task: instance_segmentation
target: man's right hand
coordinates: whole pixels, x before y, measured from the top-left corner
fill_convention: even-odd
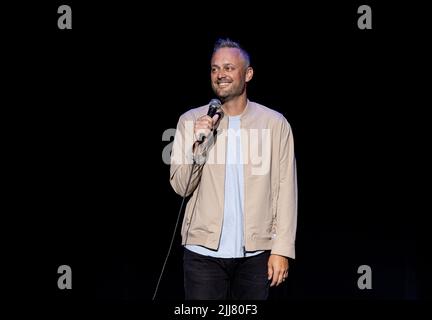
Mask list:
[[[206,115],[199,117],[195,122],[194,129],[194,133],[196,141],[202,142],[203,141],[203,137],[208,138],[208,137],[213,130],[219,118],[219,114],[215,114],[212,119],[210,116]]]

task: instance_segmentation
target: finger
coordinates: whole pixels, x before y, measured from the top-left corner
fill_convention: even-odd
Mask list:
[[[277,286],[278,286],[285,281],[284,274],[283,272],[280,272],[280,274],[278,278]]]
[[[207,120],[201,120],[196,122],[195,125],[197,127],[204,128],[208,128],[210,129],[213,125],[213,124],[212,120],[209,120],[205,119]]]
[[[196,124],[195,127],[196,130],[199,129],[211,130],[211,125],[210,125],[206,123],[204,124]]]
[[[273,267],[269,265],[268,266],[268,280],[271,280],[273,276]]]
[[[272,281],[270,287],[271,285],[271,287],[276,285],[280,282],[279,281],[280,276],[281,278],[279,270],[274,270],[273,273]]]
[[[195,126],[204,127],[211,127],[213,126],[213,122],[211,120],[207,120],[208,119],[204,120],[200,120],[195,123]]]
[[[213,120],[214,119],[210,117],[206,115],[206,116],[201,117],[196,120],[197,122],[200,121],[210,122],[210,124]]]
[[[213,125],[216,124],[220,117],[220,113],[216,113],[212,118],[212,121]]]
[[[281,278],[277,285],[281,284],[281,283],[285,282],[288,275],[288,270],[281,272],[282,277]]]
[[[212,121],[212,118],[211,117],[207,115],[204,115],[200,117],[196,120],[198,121],[202,121],[206,120],[210,122]]]
[[[211,130],[207,125],[203,126],[205,125],[196,125],[194,129],[195,132],[200,131],[205,131],[210,132]]]

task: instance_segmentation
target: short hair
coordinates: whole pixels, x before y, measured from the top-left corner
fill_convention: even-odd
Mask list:
[[[238,42],[232,41],[230,38],[222,39],[221,38],[217,40],[216,41],[214,45],[213,53],[222,48],[235,48],[239,49],[245,61],[246,67],[246,68],[250,66],[250,58],[248,53],[242,48]]]

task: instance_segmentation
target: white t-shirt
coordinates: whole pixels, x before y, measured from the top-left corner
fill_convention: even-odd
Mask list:
[[[221,237],[218,250],[212,250],[202,246],[196,245],[186,245],[186,248],[192,251],[203,255],[221,258],[238,258],[252,256],[262,252],[263,251],[246,252],[244,245],[244,182],[243,173],[244,167],[243,162],[240,123],[240,115],[238,116],[229,116],[228,122],[227,141],[226,167],[225,176],[224,205],[224,214]]]

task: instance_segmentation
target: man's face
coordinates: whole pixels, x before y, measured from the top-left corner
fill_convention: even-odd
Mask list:
[[[252,68],[246,68],[246,63],[240,50],[236,48],[219,48],[213,55],[211,61],[211,82],[213,90],[220,99],[224,101],[228,101],[234,97],[239,96],[245,92],[246,84],[252,77]]]

